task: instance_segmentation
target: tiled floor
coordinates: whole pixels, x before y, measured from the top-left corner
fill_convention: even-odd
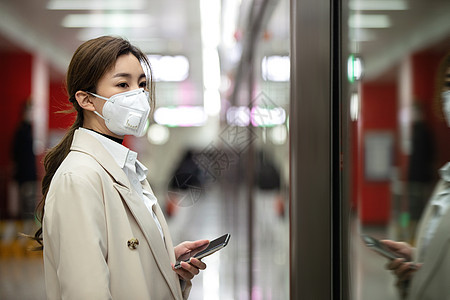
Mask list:
[[[238,300],[249,299],[248,276],[249,257],[248,253],[246,201],[231,202],[220,195],[218,190],[212,189],[208,195],[188,207],[178,207],[175,215],[168,220],[174,242],[206,238],[210,239],[229,231],[232,235],[229,245],[219,252],[205,259],[208,268],[195,278],[190,299]],[[253,299],[283,300],[289,299],[288,220],[279,216],[274,208],[275,193],[255,192],[255,211],[253,273]],[[9,300],[45,299],[42,258],[37,253],[25,254],[19,241],[2,242],[0,250],[0,299]],[[384,228],[361,228],[356,223],[353,227],[352,254],[352,262],[354,269],[352,276],[352,286],[354,290],[355,300],[398,299],[393,283],[393,276],[384,269],[385,259],[365,248],[357,237],[363,231],[378,237],[389,237],[389,231]],[[7,222],[0,222],[0,233],[4,238]]]

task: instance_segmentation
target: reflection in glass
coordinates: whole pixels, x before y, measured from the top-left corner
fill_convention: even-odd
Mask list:
[[[355,216],[353,220],[352,243],[354,253],[353,276],[354,280],[353,293],[355,299],[397,299],[405,291],[409,293],[409,299],[415,299],[420,279],[414,279],[409,284],[410,288],[402,290],[395,287],[396,278],[385,267],[387,260],[364,246],[360,237],[361,232],[377,238],[404,241],[421,249],[422,238],[417,235],[420,225],[428,204],[437,199],[432,196],[433,190],[440,178],[440,169],[450,158],[449,130],[441,112],[443,83],[445,76],[441,63],[450,50],[450,3],[446,1],[375,1],[357,0],[348,2],[348,49],[364,61],[364,75],[360,81],[351,82],[350,91],[352,99],[360,98],[360,114],[357,120],[352,113],[352,171],[351,180],[354,184],[351,199]],[[371,135],[384,132],[391,137],[391,151],[382,146],[382,140],[368,144]],[[429,229],[437,234],[435,238],[428,241],[431,250],[438,239],[440,226]],[[368,176],[368,171],[379,170],[383,165],[383,178]],[[427,269],[431,264],[429,260],[412,256],[412,260],[427,262]],[[439,299],[439,289],[435,286],[435,299]],[[416,278],[422,277],[424,273],[418,269]],[[420,291],[426,294],[430,291],[424,288]],[[447,272],[436,268],[433,272]]]

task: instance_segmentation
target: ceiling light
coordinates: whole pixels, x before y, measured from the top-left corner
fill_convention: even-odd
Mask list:
[[[275,55],[273,56],[265,56],[262,61],[261,65],[262,75],[263,79],[266,80],[280,82],[284,82],[289,81],[290,77],[290,56],[281,56]]]
[[[175,56],[149,55],[148,56],[153,72],[155,81],[179,82],[184,80],[188,77],[189,73],[189,63],[188,59],[184,56],[179,55]]]
[[[362,42],[372,41],[377,39],[377,35],[375,33],[373,29],[369,29],[360,28],[352,30],[349,33],[349,37],[351,41]]]
[[[363,67],[361,58],[351,54],[348,59],[347,62],[347,74],[349,82],[352,83],[361,79],[363,71]]]
[[[77,38],[81,41],[85,41],[98,37],[105,35],[125,36],[129,36],[130,32],[130,28],[84,28],[78,31]]]
[[[357,121],[359,117],[360,113],[361,106],[359,94],[355,92],[351,94],[350,103],[350,117],[352,121]]]
[[[204,111],[210,116],[216,116],[220,113],[221,109],[221,99],[220,94],[218,90],[210,89],[205,89],[203,94],[204,100]]]
[[[350,16],[348,21],[349,27],[354,28],[387,28],[391,26],[390,18],[386,15],[368,15],[356,14]]]
[[[166,143],[169,139],[170,135],[169,129],[167,127],[157,124],[152,124],[149,128],[147,132],[147,137],[150,143],[158,145],[162,145]]]
[[[286,120],[286,112],[283,108],[279,107],[272,108],[268,108],[256,106],[251,109],[251,122],[253,126],[258,127],[272,127],[276,125],[282,125]]]
[[[274,145],[282,145],[286,143],[287,139],[287,129],[285,125],[280,125],[273,127],[270,132],[270,137]]]
[[[364,1],[358,0],[354,0],[349,2],[349,8],[353,10],[407,10],[408,6],[406,2],[401,0],[372,0]]]
[[[202,49],[203,93],[203,99],[204,111],[210,116],[215,116],[219,115],[221,108],[221,100],[219,91],[221,82],[221,69],[218,50],[217,48],[219,44],[221,35],[220,23],[221,1],[219,0],[200,0],[201,35]]]
[[[207,116],[202,106],[179,106],[177,107],[161,107],[157,109],[154,114],[154,118],[155,122],[161,125],[165,125],[171,127],[187,127],[200,126],[204,125],[207,120]]]
[[[92,27],[105,28],[131,28],[146,27],[150,25],[151,21],[149,15],[145,14],[69,14],[63,19],[62,24],[63,27],[74,28]]]
[[[53,0],[49,1],[46,8],[50,10],[140,10],[145,8],[145,2],[141,0],[136,0],[118,1],[120,0],[112,1],[104,1],[82,0]]]

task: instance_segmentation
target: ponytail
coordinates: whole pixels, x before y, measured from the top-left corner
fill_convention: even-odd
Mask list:
[[[40,228],[36,232],[33,238],[35,240],[41,245],[35,248],[35,250],[43,250],[42,235],[42,223],[44,215],[44,209],[46,197],[53,177],[58,168],[69,153],[75,131],[79,128],[82,127],[84,119],[82,110],[75,100],[74,105],[77,112],[77,116],[75,121],[58,144],[47,152],[44,158],[43,163],[45,171],[45,174],[42,180],[42,197],[36,208],[36,217],[41,224]]]

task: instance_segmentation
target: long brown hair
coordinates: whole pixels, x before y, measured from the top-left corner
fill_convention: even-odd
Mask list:
[[[45,174],[42,181],[42,198],[36,210],[36,217],[41,222],[41,226],[35,234],[34,238],[41,245],[37,249],[43,249],[42,238],[42,222],[44,215],[45,200],[54,174],[68,154],[71,146],[75,130],[82,126],[84,121],[83,110],[76,100],[75,95],[77,91],[87,91],[95,93],[97,84],[100,78],[115,65],[117,58],[122,55],[131,53],[140,61],[143,66],[147,79],[147,86],[150,92],[150,103],[153,111],[154,105],[154,87],[151,69],[149,61],[145,54],[126,40],[121,38],[109,36],[103,36],[85,42],[75,51],[67,71],[65,83],[69,101],[73,106],[72,111],[76,112],[77,116],[75,121],[58,144],[47,152],[44,158],[44,162]]]

